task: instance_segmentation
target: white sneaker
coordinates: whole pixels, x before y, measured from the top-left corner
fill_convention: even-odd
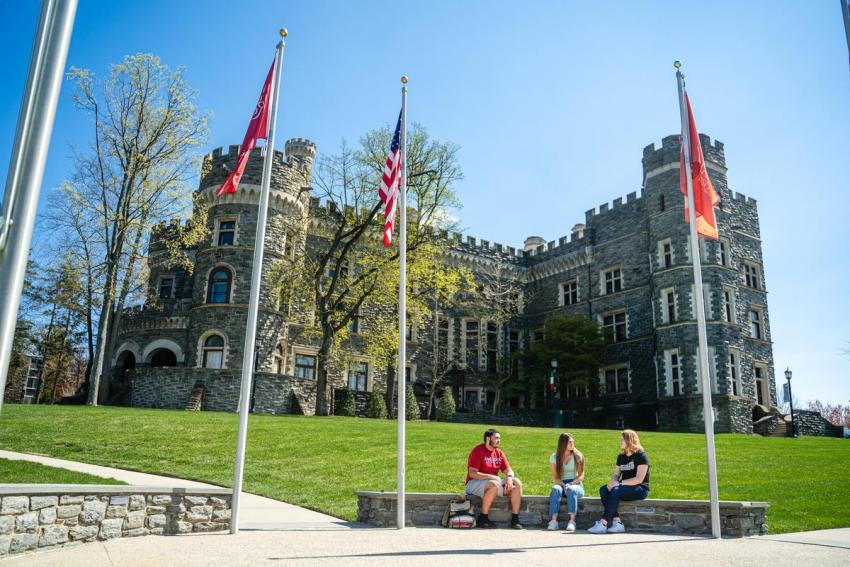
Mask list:
[[[587,531],[592,534],[603,534],[607,533],[607,526],[600,521],[598,521],[591,527]]]
[[[571,520],[567,524],[566,528],[566,532],[575,532],[576,530],[576,526],[575,521]]]
[[[625,533],[626,531],[624,525],[618,521],[614,521],[610,527],[608,527],[607,532],[610,533]]]
[[[559,526],[559,524],[557,520],[550,520],[547,526],[547,530],[553,531],[558,530]]]

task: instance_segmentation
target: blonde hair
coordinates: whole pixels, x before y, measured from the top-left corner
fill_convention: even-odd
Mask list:
[[[624,429],[621,433],[621,437],[625,442],[626,447],[619,452],[628,456],[643,450],[638,435],[634,430],[628,429]]]
[[[556,449],[556,470],[559,477],[563,477],[564,457],[570,440],[574,441],[574,437],[569,433],[562,433],[559,437],[558,445]],[[584,459],[582,453],[576,448],[574,443],[572,454],[576,464],[576,475],[581,476],[584,466]]]

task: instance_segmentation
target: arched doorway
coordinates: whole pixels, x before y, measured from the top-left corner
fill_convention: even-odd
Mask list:
[[[150,367],[173,367],[177,365],[177,357],[175,353],[169,349],[165,348],[158,348],[151,353],[150,358]]]

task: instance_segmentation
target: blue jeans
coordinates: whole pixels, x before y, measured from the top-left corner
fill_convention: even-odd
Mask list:
[[[626,501],[643,500],[648,496],[649,491],[646,487],[640,486],[629,486],[619,485],[610,490],[608,489],[607,485],[603,485],[599,490],[601,501],[604,507],[603,519],[610,525],[613,518],[618,516],[618,506],[620,501]]]
[[[578,502],[579,498],[583,497],[585,493],[583,486],[581,484],[565,486],[562,484],[555,484],[552,488],[550,495],[549,513],[550,517],[559,513],[561,499],[566,493],[568,514],[577,514]]]

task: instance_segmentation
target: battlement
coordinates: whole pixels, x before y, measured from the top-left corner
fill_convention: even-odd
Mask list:
[[[643,197],[642,193],[639,197],[636,192],[627,193],[625,203],[622,198],[614,199],[612,203],[604,203],[595,208],[586,211],[585,216],[586,223],[589,224],[596,218],[609,212],[619,212],[627,208],[632,209]]]
[[[736,192],[732,193],[732,199],[736,202],[753,207],[753,208],[757,208],[757,201],[755,198],[749,197],[741,193]]]
[[[316,155],[316,145],[308,139],[304,138],[294,138],[287,140],[285,146],[285,153],[288,160],[295,158],[313,161]]]
[[[643,168],[644,176],[648,172],[667,164],[679,162],[681,149],[680,134],[664,136],[658,149],[654,143],[646,146],[643,151]],[[712,141],[709,135],[700,132],[699,136],[704,156],[707,162],[721,167],[726,168],[724,144],[717,140]]]

